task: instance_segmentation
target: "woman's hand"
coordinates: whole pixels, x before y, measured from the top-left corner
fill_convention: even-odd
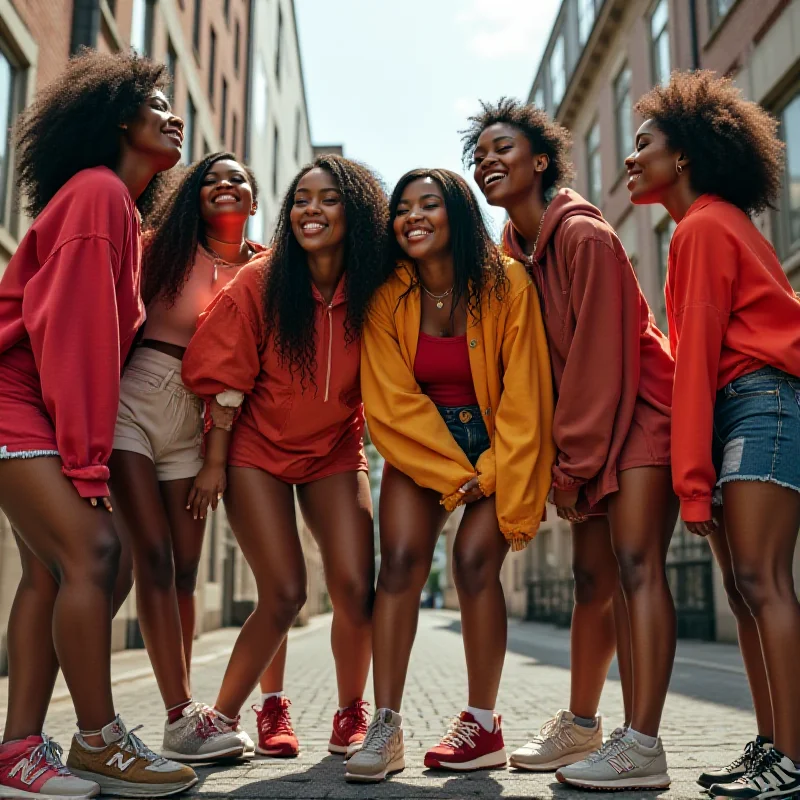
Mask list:
[[[187,501],[187,510],[191,511],[194,519],[205,519],[209,506],[215,511],[227,487],[226,470],[225,465],[204,463],[195,479]]]
[[[556,507],[558,516],[572,523],[581,523],[587,521],[587,516],[576,510],[576,505],[579,498],[579,489],[568,491],[554,488],[552,502]]]
[[[108,512],[112,512],[111,502],[109,497],[103,497],[99,498],[90,498],[90,502],[93,507],[97,507],[100,502]]]
[[[463,503],[471,503],[484,497],[483,492],[479,484],[478,477],[476,476],[459,488],[459,493],[463,495]]]
[[[715,532],[718,527],[718,523],[716,519],[713,518],[709,520],[701,522],[685,522],[686,527],[690,532],[703,538],[705,538]]]

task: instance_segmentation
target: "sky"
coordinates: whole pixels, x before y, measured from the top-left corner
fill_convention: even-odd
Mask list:
[[[526,101],[561,0],[425,0],[408,4],[388,0],[294,0],[313,144],[344,144],[344,155],[367,163],[381,175],[390,190],[402,173],[417,167],[449,168],[471,178],[462,166],[459,130],[465,128],[468,115],[477,111],[479,99],[494,100],[506,94]],[[505,212],[487,206],[476,190],[496,236]]]

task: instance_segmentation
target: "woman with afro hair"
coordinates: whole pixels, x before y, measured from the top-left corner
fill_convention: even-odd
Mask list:
[[[215,509],[225,486],[225,453],[201,452],[203,427],[201,402],[181,382],[181,361],[202,312],[240,269],[265,248],[244,238],[246,224],[257,207],[257,187],[252,173],[231,152],[208,155],[186,171],[175,189],[152,216],[143,255],[143,298],[148,310],[142,338],[124,372],[110,467],[116,525],[133,554],[139,622],[167,713],[161,754],[182,761],[205,761],[238,756],[253,744],[218,725],[210,708],[192,700],[189,677],[195,621],[194,594],[208,507]]]
[[[534,538],[543,517],[554,454],[551,429],[553,402],[549,360],[537,294],[522,265],[502,255],[488,233],[475,197],[463,177],[444,169],[416,169],[401,177],[391,196],[387,280],[377,293],[363,335],[362,385],[371,439],[386,460],[381,486],[380,521],[381,557],[373,625],[373,675],[377,710],[361,750],[348,761],[346,780],[375,783],[405,766],[404,732],[400,710],[418,618],[421,592],[429,574],[436,541],[451,511],[464,505],[453,548],[454,577],[460,604],[468,680],[468,701],[438,745],[426,751],[424,766],[460,772],[507,765],[501,718],[495,711],[506,648],[507,611],[499,574],[509,550],[520,551]]]
[[[676,636],[675,612],[664,565],[678,510],[670,475],[670,412],[674,366],[667,339],[657,328],[620,239],[595,207],[570,188],[557,188],[570,177],[569,133],[538,108],[503,98],[495,104],[485,104],[464,133],[464,156],[474,164],[474,178],[489,203],[506,209],[510,218],[502,234],[505,251],[527,265],[541,296],[557,397],[553,432],[558,453],[552,475],[552,499],[560,516],[572,523],[573,567],[576,583],[572,636],[572,694],[569,711],[561,710],[530,743],[511,755],[512,766],[539,771],[558,769],[558,780],[593,789],[666,788],[670,783],[664,751],[658,732],[672,668]],[[614,647],[614,615],[623,635],[616,638],[623,664],[630,651],[632,696],[625,728],[616,730],[604,747],[596,710]],[[614,606],[613,597],[620,581],[625,601]],[[614,768],[616,758],[627,766],[621,774]]]
[[[236,412],[232,426],[212,410],[206,450],[227,455],[228,474],[224,500],[230,524],[257,583],[258,602],[237,639],[216,701],[216,717],[238,732],[240,709],[278,651],[306,598],[306,574],[295,514],[295,491],[305,522],[319,544],[334,615],[332,637],[339,698],[328,749],[341,754],[358,747],[368,726],[363,695],[370,663],[374,567],[372,508],[367,462],[363,445],[364,417],[359,380],[361,331],[368,305],[381,280],[380,257],[387,219],[387,200],[380,182],[367,167],[339,156],[323,155],[299,172],[286,193],[269,254],[242,268],[206,311],[183,359],[183,381],[200,398]],[[295,744],[285,711],[289,700],[281,697],[276,709],[286,723],[284,744]],[[281,744],[279,735],[270,743],[277,749]]]
[[[751,217],[775,205],[783,172],[783,146],[776,135],[777,123],[761,106],[744,100],[731,81],[706,72],[674,73],[668,85],[655,88],[639,100],[635,108],[645,121],[636,134],[636,148],[626,161],[632,203],[663,205],[677,224],[670,246],[666,292],[670,339],[676,362],[672,430],[673,483],[681,502],[681,515],[689,530],[710,540],[738,626],[739,638],[756,710],[758,735],[728,768],[702,774],[698,781],[714,795],[741,798],[782,797],[800,791],[800,690],[795,669],[800,660],[800,609],[793,585],[792,562],[800,521],[800,305],[773,249],[754,224]]]
[[[120,371],[144,315],[140,294],[140,213],[159,172],[172,168],[180,158],[184,126],[165,97],[166,68],[134,55],[87,52],[71,60],[60,77],[42,91],[17,125],[19,185],[34,221],[0,279],[0,506],[14,529],[23,571],[8,625],[9,704],[0,756],[0,796],[90,797],[100,792],[158,797],[183,790],[198,780],[191,769],[154,755],[116,715],[111,690],[110,660],[112,615],[122,598],[113,596],[121,547],[112,522],[107,482],[120,392]],[[60,762],[61,748],[41,732],[60,665],[76,709],[78,727],[65,768]]]

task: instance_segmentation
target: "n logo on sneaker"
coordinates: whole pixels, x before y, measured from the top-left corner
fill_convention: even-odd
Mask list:
[[[107,766],[117,766],[123,773],[136,759],[136,755],[131,756],[126,762],[121,752],[118,752],[106,762]]]
[[[10,777],[16,777],[17,773],[21,773],[19,780],[24,784],[30,786],[47,771],[47,767],[37,768],[30,763],[28,759],[24,758],[18,762],[10,772]]]
[[[609,758],[607,762],[617,773],[619,775],[635,769],[635,765],[627,755],[625,752],[621,752]]]

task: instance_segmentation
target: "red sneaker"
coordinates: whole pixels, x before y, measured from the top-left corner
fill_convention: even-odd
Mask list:
[[[360,749],[369,727],[368,709],[369,703],[359,700],[352,705],[346,708],[342,712],[337,711],[334,717],[331,737],[328,749],[330,753],[343,754],[348,758]]]
[[[507,762],[501,727],[502,718],[495,714],[495,724],[493,732],[488,732],[478,723],[470,713],[464,711],[452,721],[450,729],[438,745],[427,752],[424,759],[424,764],[427,768],[466,771],[496,767],[505,767]]]
[[[45,735],[29,737],[0,746],[0,798],[48,798],[57,797],[66,800],[87,800],[99,794],[100,788],[97,783],[76,777],[62,764],[61,757],[63,752],[60,746]]]
[[[299,744],[293,729],[290,715],[288,709],[291,704],[288,698],[275,696],[268,699],[263,706],[253,705],[253,710],[257,713],[258,745],[255,750],[257,754],[276,757],[292,757],[299,754]]]

